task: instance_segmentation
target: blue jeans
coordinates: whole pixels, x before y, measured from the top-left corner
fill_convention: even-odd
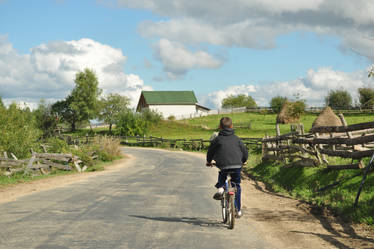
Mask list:
[[[241,168],[237,168],[239,169],[222,170],[219,172],[218,177],[218,181],[216,185],[214,186],[217,188],[224,187],[226,179],[227,179],[228,172],[234,172],[230,174],[231,176],[231,181],[233,184],[234,182],[237,189],[237,191],[235,197],[235,205],[238,211],[242,210],[241,209],[241,189],[240,185],[241,181]]]

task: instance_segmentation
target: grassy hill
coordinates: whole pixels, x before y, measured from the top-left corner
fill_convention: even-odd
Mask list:
[[[275,135],[276,114],[246,113],[238,113],[234,114],[215,115],[178,121],[163,121],[156,126],[152,127],[149,133],[149,135],[166,138],[201,138],[208,139],[212,133],[217,129],[221,117],[228,116],[233,119],[236,134],[242,137],[263,137],[266,133],[269,135]],[[345,116],[347,123],[350,124],[365,122],[374,121],[374,114],[355,114]],[[310,129],[314,120],[318,116],[315,114],[306,114],[302,116],[300,123],[303,123],[306,131]],[[281,132],[282,134],[290,132],[290,124],[280,125]]]

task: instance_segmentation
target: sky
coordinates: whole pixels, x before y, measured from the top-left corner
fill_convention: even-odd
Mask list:
[[[374,78],[368,79],[367,74],[374,62],[374,1],[360,0],[206,0],[52,0],[0,0],[0,95],[6,104],[18,102],[35,108],[41,99],[52,102],[65,98],[73,88],[75,73],[86,68],[93,69],[97,74],[103,94],[116,93],[127,95],[135,106],[142,90],[193,90],[201,104],[215,109],[220,107],[222,99],[230,95],[244,94],[252,96],[259,106],[268,106],[271,98],[279,95],[293,99],[299,96],[310,106],[323,106],[325,97],[330,90],[344,89],[350,92],[355,102],[358,98],[357,88],[374,85]]]

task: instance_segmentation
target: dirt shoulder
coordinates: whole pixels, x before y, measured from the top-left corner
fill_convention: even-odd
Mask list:
[[[273,245],[278,249],[284,248],[291,249],[308,248],[312,249],[319,248],[334,248],[355,249],[357,248],[374,249],[374,229],[363,225],[346,223],[323,210],[314,208],[311,206],[298,200],[276,193],[267,190],[264,183],[250,179],[246,176],[243,176],[241,187],[242,187],[242,196],[243,218],[237,222],[247,223],[250,226],[254,227],[259,234],[268,242]],[[205,154],[192,152],[183,152],[205,159]]]
[[[244,177],[242,185],[243,197],[243,217],[259,229],[261,234],[268,240],[279,248],[374,248],[374,229],[363,225],[344,223],[339,217],[335,217],[323,210],[314,208],[309,205],[294,199],[266,190],[265,186],[263,183]]]
[[[40,179],[33,181],[11,185],[0,188],[0,204],[3,203],[14,201],[18,198],[35,192],[42,191],[64,186],[73,183],[85,180],[92,177],[109,173],[117,171],[121,169],[130,165],[130,164],[135,158],[129,155],[124,155],[123,158],[115,161],[111,164],[105,165],[103,171],[87,172],[73,174],[52,176],[45,178]]]

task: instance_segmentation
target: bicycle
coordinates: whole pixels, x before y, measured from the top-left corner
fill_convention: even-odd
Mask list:
[[[228,224],[228,229],[233,229],[235,224],[235,216],[237,211],[235,205],[235,197],[237,190],[235,183],[231,182],[231,173],[234,173],[229,171],[225,183],[223,197],[221,200],[222,215],[223,223]],[[211,167],[216,166],[216,164],[212,162]]]

